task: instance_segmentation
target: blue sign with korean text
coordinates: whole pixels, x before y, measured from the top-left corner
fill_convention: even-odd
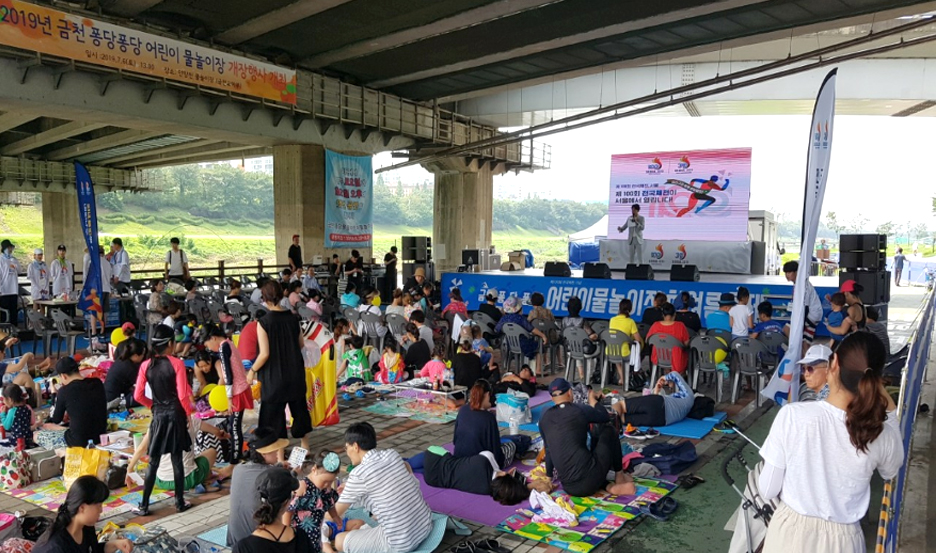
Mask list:
[[[499,306],[507,297],[516,296],[522,299],[525,313],[530,310],[529,300],[532,293],[539,292],[545,297],[545,306],[557,317],[567,316],[568,299],[576,295],[582,302],[581,317],[597,319],[609,319],[618,314],[618,307],[622,299],[629,298],[633,305],[633,316],[639,321],[643,311],[653,305],[653,297],[658,291],[667,294],[670,302],[674,302],[682,291],[688,291],[695,300],[698,307],[694,309],[704,321],[708,314],[718,310],[719,295],[725,292],[737,293],[738,283],[718,282],[684,282],[587,279],[489,273],[444,273],[441,280],[443,306],[448,304],[448,291],[455,287],[459,288],[469,310],[476,310],[484,300],[488,290],[497,289]],[[754,309],[760,301],[767,299],[776,304],[775,308],[790,301],[792,294],[792,284],[759,284],[745,283],[751,294],[751,305]],[[816,286],[819,297],[838,291],[833,287]],[[827,334],[823,325],[819,325],[820,334]]]
[[[99,248],[98,243],[98,231],[95,196],[91,178],[86,168],[80,162],[75,162],[76,185],[77,189],[80,222],[90,259],[88,274],[84,275],[84,283],[78,301],[78,308],[87,313],[91,313],[99,320],[103,320],[103,310],[101,294],[102,287],[100,257],[97,253]]]
[[[325,231],[325,248],[342,248],[371,247],[373,230],[373,173],[371,156],[349,156],[326,150]]]

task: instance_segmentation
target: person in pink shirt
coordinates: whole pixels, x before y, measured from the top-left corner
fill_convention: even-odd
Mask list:
[[[450,292],[450,301],[442,311],[442,315],[444,316],[448,313],[454,313],[459,315],[466,320],[468,319],[467,306],[463,300],[461,294],[460,289],[454,287]]]
[[[448,369],[444,361],[445,346],[441,343],[434,346],[432,359],[424,365],[419,374],[420,377],[429,379],[434,389],[439,389],[441,383],[445,380]]]

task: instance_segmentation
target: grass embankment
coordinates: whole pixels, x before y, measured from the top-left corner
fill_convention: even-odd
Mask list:
[[[178,210],[166,209],[158,213],[130,210],[120,213],[111,213],[101,209],[99,216],[99,231],[103,237],[120,236],[133,259],[135,269],[161,267],[169,239],[175,235],[183,239],[183,245],[192,266],[212,265],[223,259],[229,265],[254,264],[258,258],[264,259],[264,263],[274,263],[275,257],[272,221],[250,221],[206,220]],[[539,267],[547,261],[567,259],[567,245],[566,236],[543,231],[516,228],[508,231],[494,231],[493,236],[494,246],[506,257],[507,252],[518,249],[531,249]],[[0,235],[11,238],[17,246],[20,257],[27,256],[34,247],[42,247],[42,217],[40,208],[20,206],[0,206]],[[431,228],[418,228],[396,225],[379,225],[375,228],[374,247],[375,256],[380,257],[394,244],[399,245],[401,236],[431,236]]]

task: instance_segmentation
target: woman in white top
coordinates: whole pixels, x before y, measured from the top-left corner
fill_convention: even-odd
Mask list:
[[[880,365],[876,361],[880,356],[881,342],[868,333],[854,333],[841,341],[828,370],[829,395],[825,401],[788,404],[780,410],[760,454],[764,460],[764,467],[759,479],[760,494],[767,500],[779,497],[782,501],[768,528],[763,553],[828,552],[866,552],[865,539],[858,521],[867,513],[870,500],[870,478],[876,469],[885,480],[896,476],[903,462],[904,452],[895,417],[886,414],[891,403],[882,386]]]

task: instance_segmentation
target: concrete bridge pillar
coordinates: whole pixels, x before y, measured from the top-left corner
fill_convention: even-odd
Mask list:
[[[66,245],[67,251],[66,258],[74,264],[76,272],[82,270],[83,257],[86,246],[83,233],[81,228],[77,197],[75,193],[55,192],[42,192],[43,247],[46,261],[49,265],[57,256],[57,247],[62,244]],[[32,252],[20,247],[16,256],[23,262],[32,261]],[[102,238],[101,241],[107,249],[110,239]],[[80,283],[76,281],[76,286],[80,287]]]
[[[310,263],[314,255],[322,255],[325,261],[336,252],[344,263],[350,255],[350,249],[324,249],[326,188],[325,173],[325,148],[320,145],[282,145],[273,147],[274,215],[274,227],[277,265],[289,265],[287,254],[294,234],[299,234],[304,263]],[[358,248],[366,262],[371,258],[371,248]]]
[[[492,240],[491,228],[493,207],[493,176],[497,171],[488,163],[473,162],[467,166],[463,158],[453,158],[429,163],[423,166],[434,174],[434,209],[432,242],[436,273],[436,278],[440,278],[442,272],[454,271],[461,262],[461,250],[466,249],[485,249],[490,247]]]

